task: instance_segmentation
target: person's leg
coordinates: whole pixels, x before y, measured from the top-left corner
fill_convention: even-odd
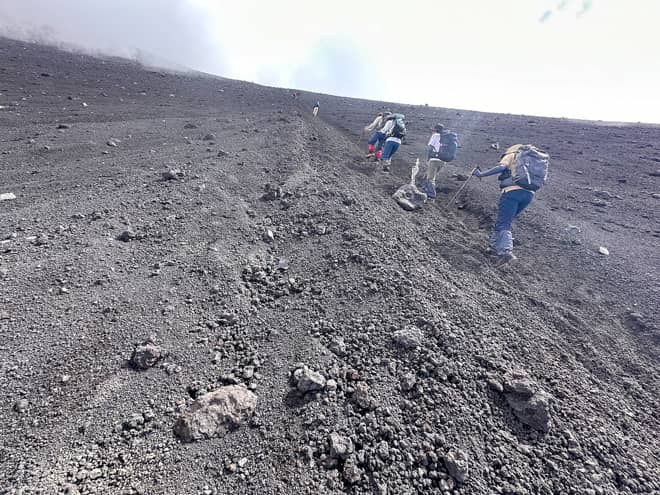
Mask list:
[[[368,146],[368,157],[373,155],[375,153],[376,149],[376,145],[379,141],[379,135],[378,131],[375,131],[370,137],[367,142]]]
[[[516,212],[514,218],[518,216],[532,201],[535,195],[530,191],[515,190],[510,192],[515,193],[518,200],[518,204]]]
[[[392,157],[396,152],[400,146],[399,143],[393,140],[385,141],[385,146],[383,152],[382,158],[386,161],[390,161]]]
[[[383,171],[389,171],[390,166],[391,162],[391,158],[399,144],[394,141],[389,140],[386,141],[384,146],[382,155],[383,165]],[[379,158],[377,154],[377,159]]]
[[[501,194],[499,202],[497,218],[495,225],[493,236],[491,236],[491,248],[493,248],[498,256],[503,256],[511,253],[513,247],[513,243],[511,231],[512,222],[517,212],[519,202],[515,195],[511,194],[516,191],[509,191],[511,192]]]
[[[438,171],[443,162],[441,160],[432,158],[428,160],[426,178],[426,180],[423,186],[424,191],[430,199],[434,199],[436,196],[435,182]]]

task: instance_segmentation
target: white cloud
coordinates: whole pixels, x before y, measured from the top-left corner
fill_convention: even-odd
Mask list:
[[[13,25],[50,26],[53,37],[97,49],[117,51],[118,47],[140,48],[192,68],[254,82],[374,98],[479,110],[615,120],[660,122],[660,99],[655,95],[660,84],[660,69],[655,51],[659,41],[655,24],[660,15],[660,2],[649,0],[624,1],[616,0],[423,0],[367,2],[343,0],[324,2],[241,0],[58,0],[1,0],[0,25],[4,14],[13,14]]]

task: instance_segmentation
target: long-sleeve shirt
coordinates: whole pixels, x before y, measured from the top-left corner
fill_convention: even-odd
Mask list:
[[[379,129],[382,125],[383,121],[383,117],[382,115],[378,115],[371,124],[370,124],[364,128],[366,132],[370,132]]]
[[[498,165],[484,172],[481,172],[479,176],[484,177],[503,173],[508,171],[510,173],[500,181],[500,186],[502,193],[524,188],[514,184],[510,184],[510,178],[516,174],[515,165],[515,156],[517,151],[523,145],[517,144],[510,147],[505,151],[500,160]]]
[[[394,119],[389,119],[391,120],[388,120],[380,131],[381,132],[387,136],[388,136],[386,140],[387,141],[394,141],[400,144],[401,144],[401,139],[397,137],[389,135],[389,134],[392,130],[394,126]]]

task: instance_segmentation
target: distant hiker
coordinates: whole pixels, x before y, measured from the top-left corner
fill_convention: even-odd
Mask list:
[[[436,199],[436,174],[444,163],[451,161],[455,158],[457,146],[457,134],[450,131],[445,131],[443,124],[436,124],[432,129],[432,134],[429,140],[427,158],[428,158],[426,179],[422,187],[429,199]]]
[[[488,252],[497,256],[500,264],[516,259],[512,252],[513,246],[513,239],[511,231],[513,220],[530,204],[534,197],[534,193],[544,185],[547,178],[549,155],[533,146],[517,144],[508,148],[502,156],[498,165],[484,172],[477,167],[472,173],[477,177],[484,177],[499,174],[501,194],[499,201],[498,214],[493,233],[490,238]]]
[[[391,113],[387,112],[379,112],[373,122],[364,128],[364,132],[367,133],[374,131],[367,142],[368,148],[367,158],[375,157],[376,161],[380,160],[382,153],[382,147],[387,136],[381,131]]]
[[[321,102],[317,101],[313,108],[313,116],[316,117],[319,111],[320,103]]]
[[[395,113],[388,117],[387,121],[381,131],[386,137],[382,155],[383,165],[383,171],[388,172],[390,169],[392,156],[394,155],[401,145],[402,139],[406,134],[405,119],[405,115]]]

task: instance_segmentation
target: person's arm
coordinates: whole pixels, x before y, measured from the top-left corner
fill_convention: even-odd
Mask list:
[[[374,130],[381,124],[382,120],[382,116],[377,116],[372,123],[365,127],[365,131],[369,132]]]
[[[485,177],[494,175],[499,174],[507,170],[507,166],[505,165],[498,165],[484,172],[481,171],[478,167],[474,170],[473,174],[477,177]]]

